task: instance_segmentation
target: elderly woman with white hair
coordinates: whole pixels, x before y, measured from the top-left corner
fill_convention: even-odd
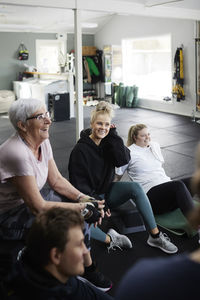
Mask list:
[[[82,193],[76,188],[66,179],[62,176],[57,167],[53,157],[52,150],[49,140],[49,129],[51,122],[49,114],[46,110],[44,103],[37,99],[20,99],[12,103],[9,112],[9,118],[16,131],[16,133],[6,140],[0,147],[0,238],[6,240],[23,240],[32,223],[35,216],[39,213],[54,207],[60,207],[73,209],[81,212],[84,216],[87,223],[98,223],[103,215],[103,201],[95,201],[88,196]],[[94,271],[90,253],[89,251],[85,258],[85,265]],[[47,181],[51,188],[44,194],[42,189]],[[86,240],[89,240],[89,225],[86,223],[85,231]]]

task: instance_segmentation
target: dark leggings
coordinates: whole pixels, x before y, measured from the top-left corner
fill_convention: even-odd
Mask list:
[[[162,214],[167,212],[172,211],[177,208],[181,208],[180,209],[185,216],[187,216],[189,212],[193,209],[194,206],[192,198],[193,195],[190,186],[190,178],[184,178],[186,179],[179,180],[175,180],[171,181],[152,187],[147,193],[147,195],[151,204],[154,214]]]

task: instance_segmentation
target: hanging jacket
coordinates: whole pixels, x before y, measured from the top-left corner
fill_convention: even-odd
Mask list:
[[[88,63],[85,57],[83,59],[83,67],[84,73],[83,71],[84,76],[83,74],[84,77],[82,78],[87,78],[87,82],[90,83],[91,83],[92,80],[91,77],[89,69]]]
[[[177,48],[174,59],[174,74],[173,79],[176,79],[176,83],[181,85],[182,87],[184,82],[183,65],[183,52],[182,48]]]
[[[183,52],[182,48],[177,48],[174,59],[174,73],[173,77],[174,81],[173,85],[172,94],[176,96],[178,102],[185,99],[185,95],[183,85],[184,85],[184,81],[183,64]]]
[[[96,50],[96,57],[95,61],[97,65],[98,69],[100,73],[100,80],[101,82],[105,82],[105,75],[103,69],[103,60],[102,62],[103,51],[101,50]]]
[[[86,57],[86,61],[87,60],[91,76],[92,75],[99,76],[100,74],[98,69],[95,63],[93,58],[89,57]]]
[[[86,56],[86,60],[88,63],[88,65],[90,73],[91,79],[91,83],[96,83],[100,81],[100,73],[96,63],[97,59],[97,57],[95,56],[92,57]]]
[[[70,155],[69,163],[68,167],[69,173],[69,179],[72,184],[78,189],[82,192],[98,199],[99,199],[99,195],[104,194],[108,191],[110,185],[114,178],[115,171],[115,167],[119,167],[128,163],[130,159],[130,153],[129,149],[125,146],[121,137],[117,133],[115,128],[112,128],[107,136],[103,139],[98,147],[94,142],[89,136],[91,133],[91,129],[86,129],[81,132],[81,137],[75,146]]]

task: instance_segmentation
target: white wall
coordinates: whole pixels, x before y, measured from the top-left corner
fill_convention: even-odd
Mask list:
[[[102,50],[104,45],[120,45],[122,40],[128,38],[145,37],[166,34],[171,34],[172,40],[172,63],[173,65],[174,55],[177,47],[180,47],[183,43],[184,65],[184,72],[185,82],[184,87],[186,98],[184,101],[178,102],[174,101],[169,103],[140,99],[139,105],[143,107],[178,114],[187,115],[191,115],[193,109],[196,109],[195,79],[195,42],[196,26],[195,21],[164,18],[145,17],[135,16],[119,16],[115,15],[95,36],[95,45]]]

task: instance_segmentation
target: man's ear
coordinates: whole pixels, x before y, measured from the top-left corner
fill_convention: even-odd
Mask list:
[[[25,132],[27,131],[26,126],[25,122],[24,124],[21,120],[17,122],[17,127],[21,130]]]
[[[58,249],[58,248],[55,247],[51,249],[49,255],[50,260],[51,262],[52,263],[56,265],[58,265],[60,263],[61,253]]]

